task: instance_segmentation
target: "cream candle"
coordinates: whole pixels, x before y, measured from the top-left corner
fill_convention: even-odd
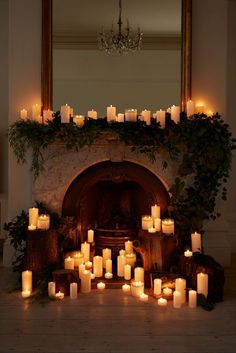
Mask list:
[[[28,227],[29,232],[30,231],[32,231],[36,230],[36,226],[32,224],[31,223]]]
[[[195,109],[195,104],[192,100],[188,100],[186,105],[186,109],[187,117],[194,115]]]
[[[47,110],[43,110],[43,116],[44,122],[47,122],[52,120],[53,118],[53,111],[49,109]]]
[[[199,294],[203,294],[207,299],[208,293],[208,274],[202,272],[197,274],[197,293]]]
[[[155,204],[156,205],[151,206],[151,214],[153,218],[153,219],[158,218],[160,219],[160,206],[159,206]]]
[[[136,122],[137,120],[137,109],[126,109],[125,112],[125,121],[130,122]]]
[[[180,292],[178,291],[174,291],[173,296],[173,307],[176,308],[181,308],[182,302],[182,297]]]
[[[153,228],[148,228],[148,233],[156,233],[156,228],[152,227]]]
[[[32,292],[32,271],[27,270],[22,272],[22,291],[28,290],[28,291]]]
[[[64,293],[60,291],[56,293],[55,298],[59,300],[65,299],[64,298]]]
[[[179,123],[180,119],[180,107],[178,106],[173,105],[171,108],[171,121],[172,119],[175,123]]]
[[[166,307],[167,305],[167,300],[166,299],[161,297],[161,299],[160,297],[157,301],[159,306]]]
[[[124,114],[120,113],[119,113],[116,118],[116,122],[123,123],[124,123]]]
[[[107,259],[106,261],[106,265],[105,268],[106,272],[111,272],[112,274],[112,260],[111,259]]]
[[[84,256],[84,260],[85,262],[90,261],[90,243],[85,242],[81,244],[81,252]]]
[[[50,227],[50,216],[45,214],[43,214],[38,217],[37,225],[38,229],[44,230],[48,230]]]
[[[82,253],[78,252],[79,253],[75,253],[74,257],[73,255],[74,263],[74,267],[79,267],[79,265],[84,263],[84,255]]]
[[[161,294],[162,286],[162,280],[158,278],[154,279],[154,295],[159,295]]]
[[[87,114],[89,116],[87,117],[93,119],[97,120],[97,110],[96,112],[93,108],[90,112],[89,110]]]
[[[36,104],[32,106],[32,119],[38,121],[39,121],[39,120],[41,116],[41,106],[38,104]]]
[[[94,273],[96,277],[102,277],[103,275],[103,258],[100,256],[95,256],[93,259],[93,273]]]
[[[115,107],[111,105],[108,107],[107,108],[107,120],[108,122],[115,121],[116,119],[116,107]]]
[[[104,290],[106,286],[105,283],[101,282],[100,281],[97,285],[97,289],[102,290]]]
[[[149,298],[149,296],[147,294],[143,293],[142,293],[139,298],[140,298],[141,301],[147,302]]]
[[[29,208],[29,225],[32,225],[37,226],[39,214],[39,209],[34,207],[33,208]]]
[[[91,291],[91,272],[86,270],[84,270],[81,274],[81,293],[90,293]]]
[[[52,281],[50,282],[48,282],[48,296],[51,297],[55,297],[56,291],[56,283]]]
[[[161,219],[159,218],[154,218],[154,226],[156,230],[156,231],[160,232],[161,230]]]
[[[140,281],[138,281],[132,280],[131,283],[131,294],[136,297],[140,297],[140,295],[144,293],[144,282]]]
[[[119,252],[120,257],[121,256],[125,256],[126,255],[126,251],[123,249],[122,248]]]
[[[134,277],[135,281],[139,281],[144,282],[144,268],[140,267],[136,267],[134,270]]]
[[[145,110],[141,112],[142,120],[146,122],[146,125],[151,125],[151,112],[150,110],[146,110],[145,108]]]
[[[125,292],[130,292],[130,288],[131,289],[130,285],[126,284],[125,284],[123,285],[122,286],[122,291]]]
[[[166,123],[165,119],[166,121],[165,114],[166,114],[165,111],[164,111],[160,109],[159,111],[156,111],[156,121],[160,123],[160,127],[163,128],[165,128],[165,123]]]
[[[124,279],[126,280],[130,280],[131,278],[131,265],[127,264],[125,265],[124,266]]]
[[[27,119],[27,117],[28,113],[26,109],[22,109],[21,111],[20,109],[20,118],[23,119]]]
[[[22,298],[24,298],[25,299],[30,297],[31,295],[31,291],[29,290],[24,290],[20,293],[22,293]]]
[[[105,274],[105,278],[108,279],[112,279],[113,278],[113,274],[110,272],[106,272]]]
[[[142,229],[144,230],[148,230],[148,229],[153,227],[153,220],[152,216],[148,215],[144,215],[143,217],[142,215]]]
[[[70,284],[70,298],[73,299],[77,299],[78,289],[78,284],[75,282],[71,283]]]
[[[172,289],[168,287],[164,287],[166,288],[163,288],[163,294],[168,295],[166,296],[171,296],[172,294]]]
[[[174,234],[174,220],[172,219],[163,219],[162,222],[162,233],[165,234]]]
[[[133,251],[133,242],[129,240],[125,242],[125,248],[126,254],[132,253]]]
[[[186,279],[182,278],[177,278],[175,281],[175,290],[181,293],[181,302],[184,303],[186,302]]]
[[[136,254],[134,253],[127,253],[129,254],[125,254],[126,262],[126,264],[128,264],[132,267],[136,266],[135,265],[136,259]]]
[[[82,262],[79,266],[79,278],[81,279],[83,274],[85,270],[85,264],[83,263]],[[90,272],[89,270],[88,272]]]
[[[67,103],[66,105],[62,105],[60,111],[61,119],[61,123],[69,123],[70,121],[70,107]]]
[[[106,260],[111,259],[111,249],[107,248],[106,248],[102,250],[103,263],[103,267],[106,268]]]
[[[83,127],[85,123],[85,119],[84,115],[75,115],[73,118],[73,122],[80,128],[82,128]]]
[[[189,290],[189,294],[188,292],[189,298],[189,307],[192,308],[196,308],[197,304],[197,292],[194,290]]]
[[[120,277],[124,277],[124,265],[126,264],[126,260],[125,256],[121,255],[117,256],[117,276]]]
[[[192,251],[188,250],[187,250],[185,251],[184,252],[184,256],[189,258],[192,257],[192,253],[193,255]]]
[[[196,232],[195,232],[191,234],[191,242],[192,252],[201,252],[201,234]]]
[[[94,230],[90,229],[89,228],[87,235],[87,242],[89,243],[93,243],[94,241]]]
[[[69,256],[65,258],[64,263],[64,268],[68,270],[73,270],[74,268],[74,258],[73,258]]]

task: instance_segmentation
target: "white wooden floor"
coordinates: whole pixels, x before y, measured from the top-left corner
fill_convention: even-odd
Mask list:
[[[177,352],[196,353],[200,352],[211,353],[227,353],[236,351],[236,262],[231,269],[226,271],[227,276],[225,300],[223,303],[218,303],[212,312],[206,312],[202,308],[190,309],[186,306],[180,309],[173,309],[171,302],[167,308],[158,307],[155,300],[151,299],[148,303],[144,303],[129,295],[124,295],[121,290],[114,289],[106,290],[102,293],[94,289],[91,294],[79,294],[78,300],[72,301],[68,298],[60,302],[51,302],[43,306],[37,303],[31,304],[21,299],[19,294],[6,294],[3,289],[9,281],[9,274],[6,270],[0,269],[1,280],[0,311],[0,353],[18,352],[25,353],[54,352],[59,353],[64,352],[68,353],[77,352],[91,353],[110,352],[141,353],[156,352],[168,353]]]

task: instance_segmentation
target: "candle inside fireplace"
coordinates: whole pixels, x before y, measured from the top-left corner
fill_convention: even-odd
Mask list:
[[[142,229],[144,230],[148,230],[148,229],[153,227],[153,219],[151,215],[144,215],[146,216],[142,216]]]
[[[81,292],[83,293],[87,293],[91,292],[91,272],[86,270],[85,270],[81,273]]]
[[[69,256],[65,258],[64,263],[64,268],[68,270],[73,270],[74,268],[74,258],[73,258]]]
[[[142,293],[139,298],[140,298],[141,301],[147,302],[149,298],[149,296],[147,294],[143,293]]]
[[[55,298],[56,296],[56,299],[62,300],[64,297],[64,292],[63,294],[60,290],[57,294],[56,292]]]
[[[36,230],[36,226],[32,224],[31,223],[28,227],[29,232],[30,231],[32,231]]]
[[[174,234],[174,220],[172,219],[165,219],[163,220],[162,221],[162,233],[165,234]]]
[[[121,256],[125,256],[126,255],[126,251],[123,249],[122,248],[119,252],[120,257]]]
[[[38,219],[37,225],[38,229],[44,230],[48,230],[50,227],[50,216],[45,214],[43,214],[39,216]]]
[[[168,295],[166,296],[171,296],[172,294],[172,289],[168,287],[164,287],[166,288],[163,288],[163,294]]]
[[[156,228],[152,227],[153,228],[148,228],[148,233],[153,233],[151,234],[156,233]]]
[[[37,227],[39,213],[39,209],[34,207],[32,208],[30,208],[29,211],[29,225],[33,225]]]
[[[192,257],[192,251],[188,250],[187,249],[184,253],[184,256],[189,258]]]
[[[126,262],[126,264],[128,264],[132,267],[136,266],[135,265],[136,259],[136,254],[134,253],[127,253],[129,254],[125,254]]]
[[[87,238],[88,243],[93,243],[94,241],[94,230],[90,229],[89,231],[88,229]]]
[[[85,242],[81,244],[81,254],[82,252],[84,256],[84,260],[85,262],[90,261],[90,243]]]
[[[108,279],[112,279],[113,278],[113,274],[110,272],[106,272],[105,274],[105,278]]]
[[[93,259],[93,273],[94,273],[96,277],[102,277],[103,275],[103,258],[100,256],[95,256]]]
[[[131,265],[127,264],[124,266],[124,279],[126,280],[130,280],[131,278]]]
[[[85,270],[85,264],[83,263],[79,265],[79,277],[81,280],[82,276],[82,275]]]
[[[117,256],[117,276],[120,277],[124,277],[124,265],[126,264],[126,260],[125,256],[121,255],[119,256]]]
[[[22,298],[25,298],[23,299],[28,298],[31,296],[31,291],[27,290],[23,290],[25,291],[22,291]]]
[[[159,295],[161,294],[162,286],[162,280],[158,278],[154,279],[154,295]]]
[[[195,232],[191,234],[191,238],[192,252],[201,252],[201,234],[196,232]]]
[[[125,248],[126,254],[132,253],[133,251],[133,242],[129,240],[125,242]]]

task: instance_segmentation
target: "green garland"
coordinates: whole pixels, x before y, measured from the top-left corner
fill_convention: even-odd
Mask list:
[[[142,120],[135,123],[107,123],[106,119],[86,119],[84,127],[80,128],[73,123],[61,124],[59,111],[53,120],[43,125],[35,121],[19,119],[8,128],[9,141],[19,163],[26,163],[26,151],[32,149],[32,163],[31,168],[36,179],[44,167],[43,151],[50,145],[57,141],[63,143],[67,149],[78,151],[86,145],[90,145],[105,132],[114,133],[120,141],[124,143],[134,151],[146,154],[154,164],[161,148],[167,151],[171,159],[179,162],[179,167],[174,184],[169,188],[172,195],[170,208],[173,212],[179,232],[183,241],[188,237],[191,230],[202,230],[204,220],[211,218],[214,219],[220,215],[214,212],[219,193],[222,199],[226,199],[226,184],[228,180],[231,166],[232,154],[236,141],[232,136],[227,125],[218,114],[209,118],[203,114],[198,114],[188,118],[182,112],[180,124],[175,124],[167,113],[166,129],[161,129],[159,124],[154,121],[148,127]],[[167,162],[163,161],[163,168],[167,168]],[[193,181],[188,184],[187,179]]]

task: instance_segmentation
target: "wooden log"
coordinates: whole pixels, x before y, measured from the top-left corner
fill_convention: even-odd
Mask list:
[[[70,283],[74,282],[78,283],[78,288],[79,286],[79,278],[78,273],[76,270],[72,270],[60,269],[61,270],[57,270],[53,271],[53,279],[56,284],[56,289],[57,293],[59,291],[63,292],[65,296],[69,296],[70,294]]]

